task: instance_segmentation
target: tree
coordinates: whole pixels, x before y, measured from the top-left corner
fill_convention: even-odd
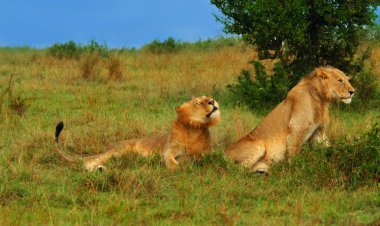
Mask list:
[[[360,0],[356,1],[350,0],[233,0],[210,0],[224,15],[216,16],[217,20],[223,23],[225,32],[242,35],[244,41],[258,48],[260,59],[271,58],[277,58],[293,72],[293,80],[297,81],[300,75],[317,66],[324,65],[335,66],[343,70],[352,72],[354,68],[351,63],[360,37],[365,30],[367,25],[372,25],[376,17],[374,12],[380,1],[376,0]]]

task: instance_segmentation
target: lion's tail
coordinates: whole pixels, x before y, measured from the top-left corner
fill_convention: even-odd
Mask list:
[[[55,138],[55,140],[56,146],[54,150],[64,159],[67,161],[74,163],[74,162],[78,162],[79,159],[69,155],[62,150],[62,148],[59,143],[59,136],[64,127],[64,123],[62,121],[58,123],[56,127]]]

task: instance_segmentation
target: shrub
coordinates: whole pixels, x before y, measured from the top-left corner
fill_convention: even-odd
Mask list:
[[[342,177],[346,187],[355,188],[365,185],[376,184],[380,182],[380,123],[375,123],[370,130],[362,136],[357,136],[353,142],[351,142],[346,139],[340,139],[337,144],[328,148],[325,153],[325,157],[336,171],[337,170]]]
[[[183,45],[178,41],[171,37],[168,38],[168,39],[162,42],[158,41],[160,40],[155,40],[151,43],[145,46],[144,48],[148,50],[150,52],[158,54],[170,52],[176,52],[181,49]]]
[[[107,57],[109,52],[109,50],[106,44],[100,44],[93,40],[91,40],[89,44],[85,45],[78,44],[73,41],[66,42],[61,44],[57,43],[52,46],[48,48],[48,54],[54,57],[61,59],[63,58],[78,59],[84,54],[96,53],[97,54],[103,57]]]
[[[234,95],[237,101],[247,105],[252,109],[261,108],[277,104],[285,98],[289,89],[290,83],[288,79],[287,71],[284,69],[280,63],[276,63],[275,65],[273,74],[270,76],[267,75],[265,68],[261,62],[257,61],[253,61],[251,62],[254,67],[255,75],[254,79],[251,78],[253,77],[248,70],[243,70],[236,80],[238,80],[237,84],[227,85],[227,87]]]
[[[352,80],[352,83],[356,91],[355,94],[354,103],[359,104],[360,108],[365,109],[371,107],[376,107],[380,105],[379,98],[380,100],[379,82],[377,76],[369,70],[365,69],[364,70],[355,75]]]
[[[205,51],[209,51],[220,50],[221,48],[240,45],[243,43],[240,37],[220,37],[212,39],[200,40],[193,42],[185,42],[177,41],[170,37],[168,39],[162,42],[158,40],[154,40],[153,42],[142,47],[142,49],[152,53],[159,54],[161,53],[176,52],[186,49],[186,50]]]
[[[241,38],[237,37],[219,37],[214,39],[198,40],[197,42],[188,44],[189,48],[193,48],[199,50],[218,50],[222,48],[227,47],[237,46],[242,44],[242,42]]]
[[[109,55],[109,49],[107,45],[105,44],[100,44],[95,41],[96,40],[91,40],[89,44],[82,46],[81,46],[83,54],[84,53],[95,53],[102,57],[108,57]]]
[[[297,187],[306,185],[318,189],[322,187],[340,187],[348,189],[356,189],[362,186],[377,186],[380,181],[380,123],[375,123],[369,131],[364,134],[359,135],[352,140],[345,138],[341,138],[332,142],[332,146],[324,148],[316,145],[310,145],[303,149],[300,154],[293,159],[291,163],[285,162],[279,164],[275,164],[273,168],[273,174],[283,177],[284,173],[291,175],[288,179],[290,184]]]
[[[65,58],[79,58],[80,54],[81,56],[81,50],[80,46],[73,41],[71,41],[61,44],[57,43],[52,46],[48,48],[48,54],[52,56],[60,59]]]

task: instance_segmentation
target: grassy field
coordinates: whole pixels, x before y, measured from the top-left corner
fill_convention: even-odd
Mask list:
[[[226,85],[234,82],[240,71],[249,66],[248,62],[258,57],[253,51],[241,45],[236,45],[213,50],[189,50],[172,53],[153,54],[146,51],[128,51],[115,56],[123,75],[121,81],[110,78],[110,62],[105,59],[96,59],[90,77],[83,79],[87,59],[58,59],[48,56],[46,51],[25,48],[17,49],[0,48],[0,108],[0,225],[141,225],[290,225],[335,224],[339,225],[380,224],[380,197],[379,184],[375,182],[350,190],[341,181],[343,176],[331,176],[332,170],[324,159],[318,159],[318,148],[305,148],[292,164],[285,163],[276,165],[268,176],[254,174],[224,159],[223,150],[231,143],[254,128],[264,116],[265,112],[253,112],[244,107],[232,103]],[[194,96],[211,95],[221,103],[222,122],[212,129],[212,143],[214,151],[202,161],[193,163],[174,172],[166,169],[158,157],[146,159],[133,155],[108,163],[109,171],[101,173],[87,173],[80,166],[66,163],[53,152],[55,124],[62,120],[66,126],[61,137],[63,145],[73,154],[89,155],[101,152],[104,147],[119,140],[154,135],[168,131],[175,116],[175,107]],[[349,141],[369,130],[374,122],[379,121],[379,109],[356,111],[353,106],[335,106],[332,112],[332,123],[329,132],[333,144],[344,138]],[[377,64],[375,55],[370,63]]]

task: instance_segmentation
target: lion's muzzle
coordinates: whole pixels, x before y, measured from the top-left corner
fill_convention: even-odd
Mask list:
[[[215,106],[213,106],[213,108],[211,112],[206,115],[207,118],[210,118],[213,113],[219,109]]]

